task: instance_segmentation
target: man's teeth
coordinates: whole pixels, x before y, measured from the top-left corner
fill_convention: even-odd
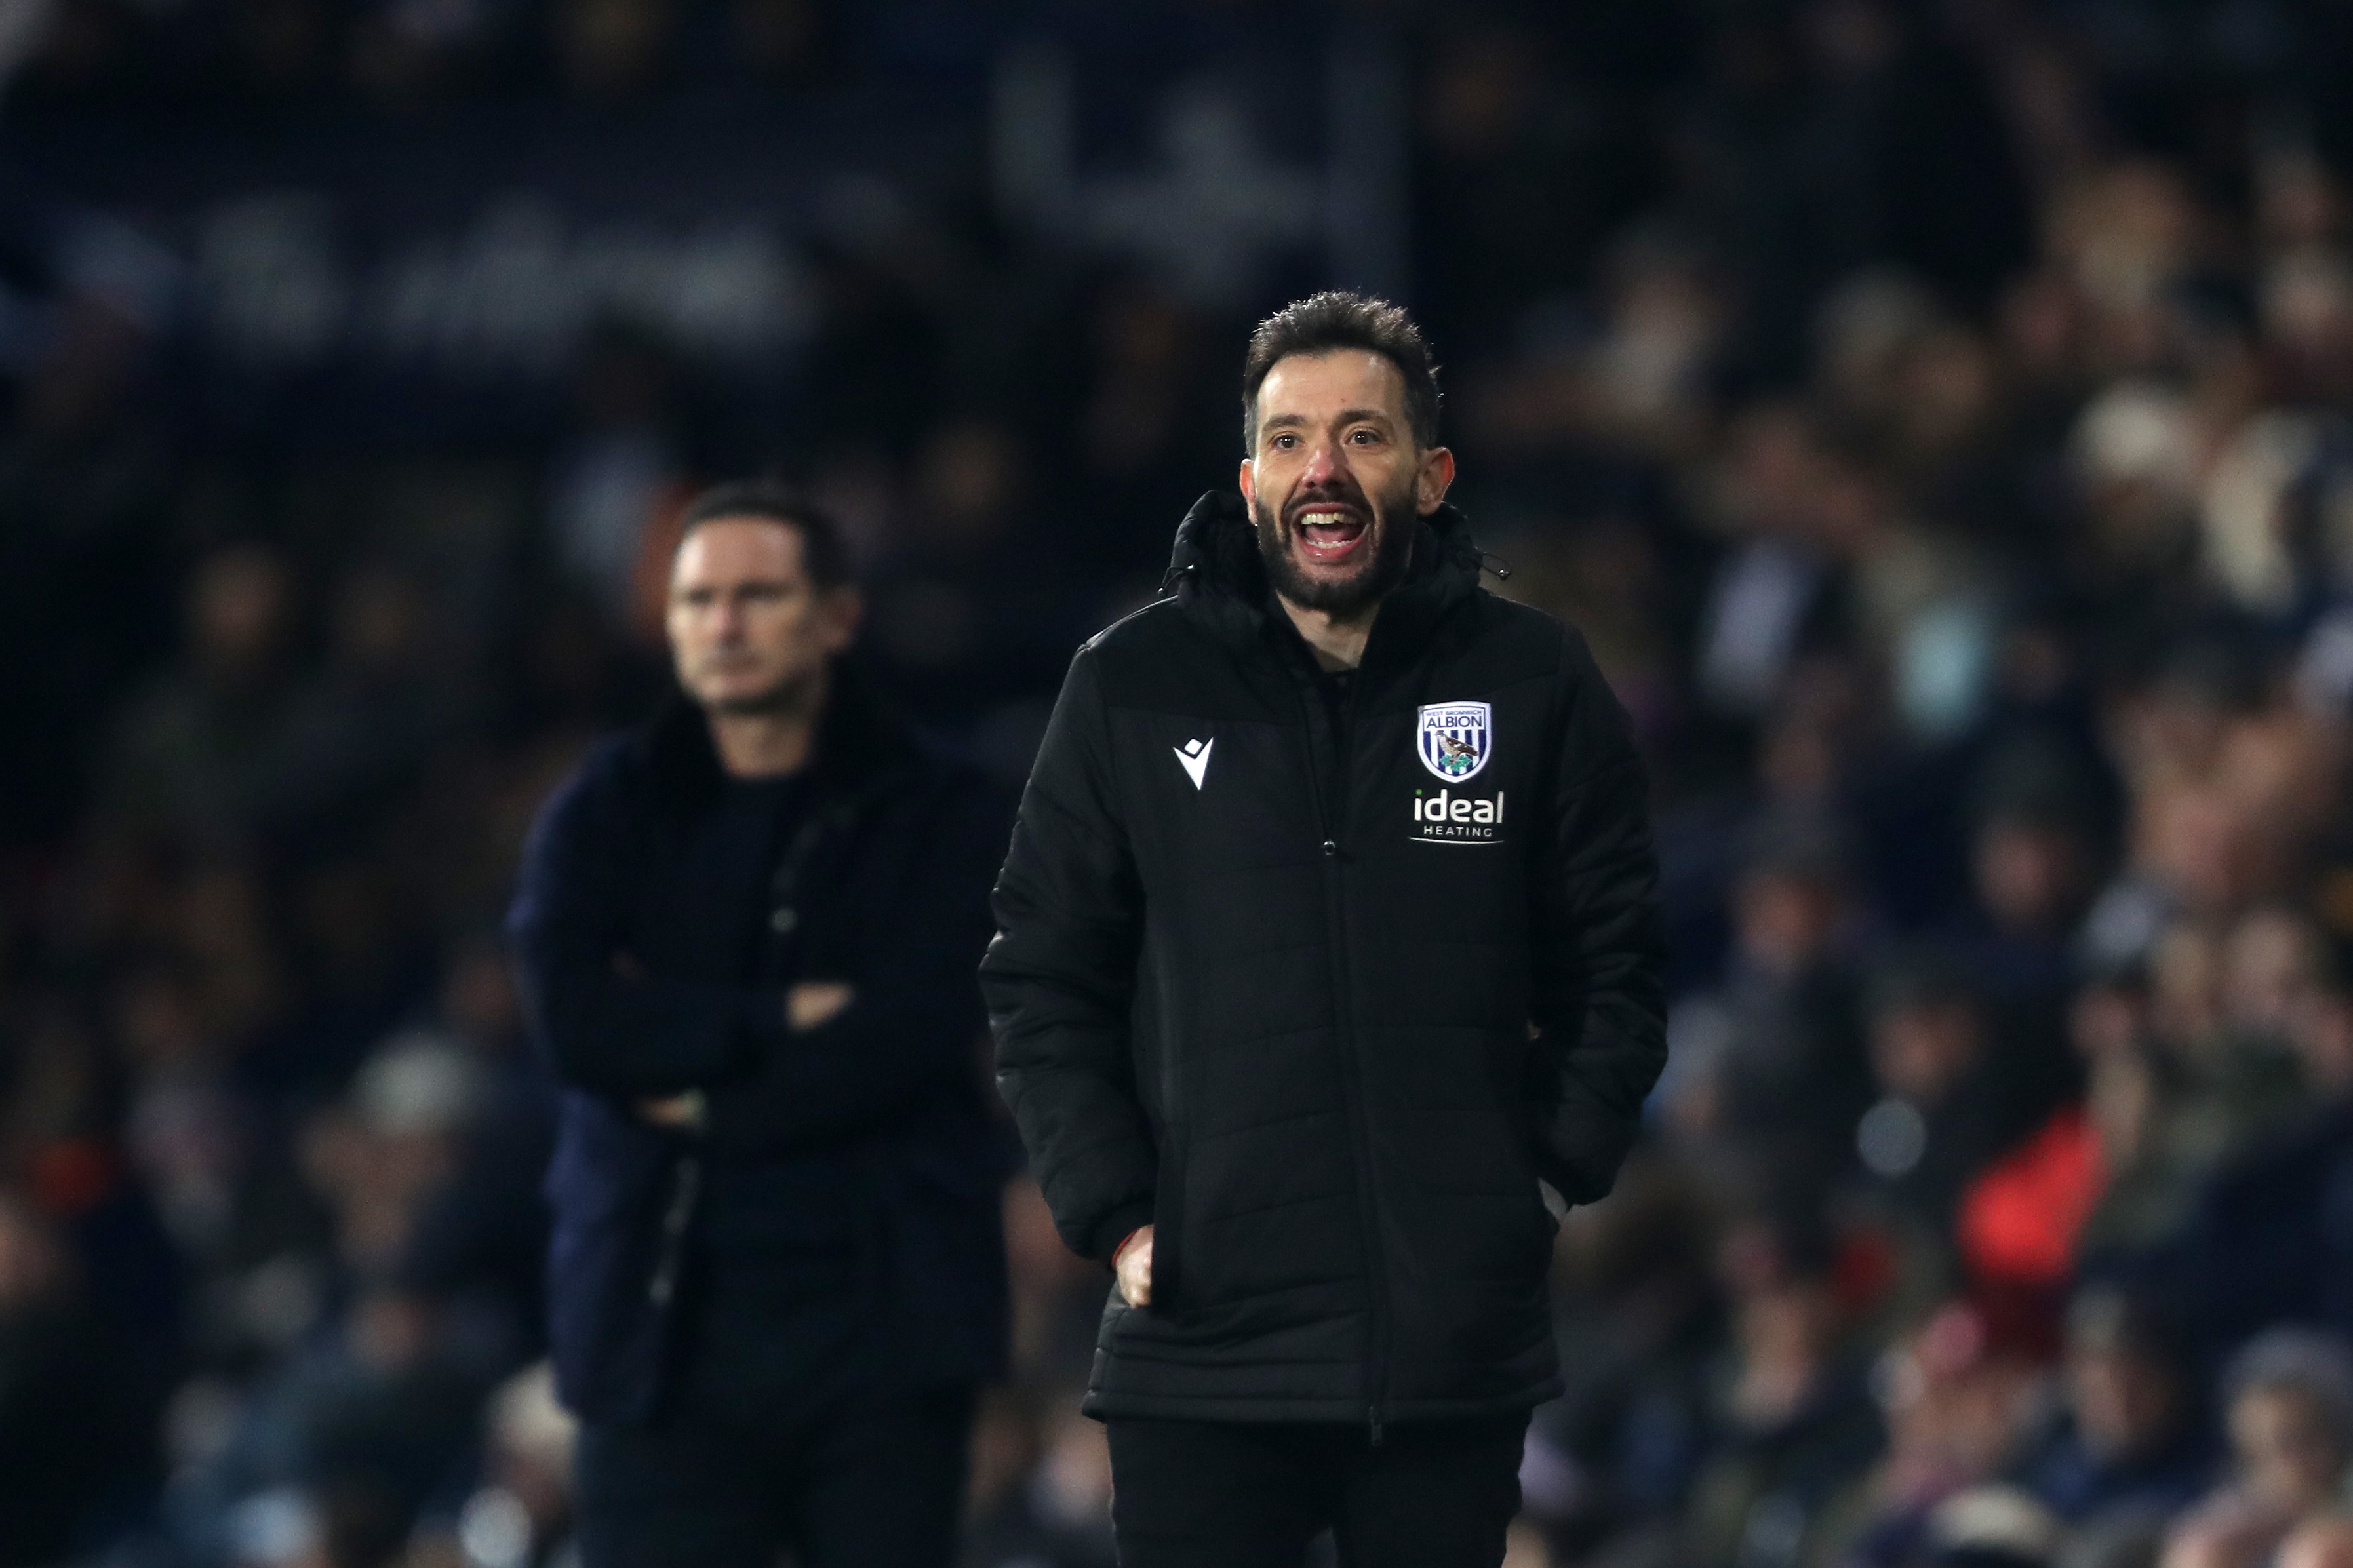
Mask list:
[[[1347,513],[1337,511],[1313,511],[1302,514],[1300,521],[1302,526],[1314,527],[1342,527],[1354,520]]]

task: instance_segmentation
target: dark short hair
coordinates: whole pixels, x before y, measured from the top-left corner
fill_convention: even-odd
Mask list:
[[[844,586],[853,580],[850,561],[839,530],[829,515],[788,488],[767,480],[730,482],[704,490],[687,506],[681,521],[680,546],[702,524],[720,520],[746,518],[771,521],[797,530],[802,539],[804,564],[814,585],[822,591]]]
[[[1273,366],[1287,357],[1359,350],[1382,355],[1397,366],[1404,384],[1408,422],[1417,446],[1427,448],[1437,446],[1440,398],[1437,370],[1428,342],[1402,307],[1386,300],[1345,290],[1326,290],[1290,304],[1261,321],[1250,337],[1242,378],[1243,427],[1246,452],[1255,448],[1258,394]]]

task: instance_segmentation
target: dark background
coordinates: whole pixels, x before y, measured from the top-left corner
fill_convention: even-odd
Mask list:
[[[2353,841],[2343,827],[2353,663],[2352,11],[2326,0],[1654,0],[1564,6],[767,0],[21,0],[0,10],[0,1563],[512,1565],[563,1561],[566,1428],[537,1379],[536,1183],[547,1095],[521,1045],[496,931],[522,831],[586,742],[659,698],[659,596],[677,508],[703,483],[772,471],[839,514],[871,585],[866,655],[924,724],[1018,782],[1074,645],[1153,593],[1177,518],[1239,459],[1236,372],[1250,322],[1312,288],[1356,286],[1408,302],[1440,349],[1462,503],[1514,594],[1577,623],[1631,714],[1652,770],[1673,940],[1674,1061],[1619,1194],[1567,1223],[1555,1281],[1572,1394],[1537,1416],[1514,1563],[2153,1563],[2256,1568],[2295,1522],[2327,1516],[2353,1436]],[[1103,1276],[1061,1252],[1031,1185],[1008,1186],[1018,1369],[980,1417],[968,1561],[990,1568],[1108,1563],[1101,1434],[1073,1412]],[[2318,1434],[2305,1448],[2253,1429],[2264,1397]]]

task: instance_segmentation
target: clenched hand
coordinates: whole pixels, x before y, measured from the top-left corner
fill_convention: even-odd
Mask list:
[[[788,1026],[795,1032],[805,1032],[818,1027],[838,1015],[854,1000],[854,989],[846,983],[832,981],[810,981],[797,984],[791,987],[786,995],[786,1014]]]
[[[1148,1223],[1131,1234],[1116,1251],[1113,1259],[1116,1281],[1123,1298],[1130,1307],[1140,1308],[1150,1303],[1154,1227]]]

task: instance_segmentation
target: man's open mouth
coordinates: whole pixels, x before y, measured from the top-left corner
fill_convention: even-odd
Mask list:
[[[1319,564],[1336,564],[1348,559],[1360,546],[1369,531],[1369,519],[1352,510],[1311,507],[1297,513],[1293,528],[1305,560]]]

